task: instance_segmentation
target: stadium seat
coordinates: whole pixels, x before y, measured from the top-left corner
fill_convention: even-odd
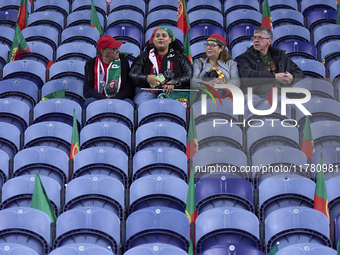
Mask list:
[[[215,178],[220,178],[226,176],[232,178],[248,178],[248,172],[240,170],[246,166],[247,166],[247,158],[244,152],[237,149],[223,146],[224,147],[213,146],[197,151],[194,155],[192,160],[195,171],[195,176],[197,180],[207,177],[208,178],[214,177]]]
[[[56,61],[71,60],[80,60],[85,62],[90,59],[96,57],[97,54],[96,47],[91,44],[87,43],[78,43],[75,42],[71,43],[67,43],[62,45],[58,47],[56,54]]]
[[[321,55],[320,60],[324,63],[326,70],[328,73],[327,78],[329,75],[329,68],[331,65],[333,63],[338,60],[340,60],[340,40],[336,41],[333,41],[323,44],[320,51]]]
[[[245,41],[234,44],[234,45],[231,52],[234,61],[237,61],[238,56],[242,54],[248,50],[253,44],[253,43],[250,39],[249,41]]]
[[[226,176],[222,176],[221,178],[205,178],[198,180],[195,186],[196,196],[197,211],[198,215],[208,210],[220,207],[231,207],[244,209],[249,211],[255,213],[254,196],[254,189],[252,184],[247,180],[243,178],[226,178]]]
[[[155,26],[177,26],[177,11],[173,10],[156,10],[158,11],[154,11],[148,14],[146,18],[146,25],[145,29],[148,29]]]
[[[270,8],[271,12],[278,9],[287,9],[298,10],[298,2],[295,0],[270,0],[268,1]],[[262,0],[261,2],[263,2]]]
[[[128,188],[128,158],[126,154],[118,149],[106,147],[91,147],[78,152],[74,159],[74,172],[72,178],[75,178],[83,176],[88,176],[103,175],[108,176],[114,178],[118,180],[123,184],[125,188]]]
[[[31,176],[36,174],[36,172],[39,172],[41,178],[48,177],[53,179],[58,182],[59,186],[62,187],[67,183],[68,177],[68,163],[69,159],[67,154],[59,149],[49,146],[35,146],[30,148],[26,148],[20,151],[14,156],[13,173],[12,178],[23,176]]]
[[[50,255],[66,255],[64,254],[73,255],[87,255],[91,254],[102,255],[110,255],[114,254],[107,248],[102,247],[98,245],[86,243],[74,243],[76,244],[71,244],[60,247],[50,252]]]
[[[324,245],[317,244],[313,243],[298,243],[300,244],[289,245],[289,246],[282,249],[277,252],[276,255],[283,255],[300,254],[311,255],[315,254],[330,255],[336,255],[337,251]]]
[[[94,207],[82,207],[72,209],[61,214],[58,218],[56,224],[56,238],[54,242],[53,248],[66,247],[69,245],[83,244],[84,243],[97,245],[106,249],[109,245],[115,255],[119,254],[120,238],[120,221],[117,215],[105,209]]]
[[[20,132],[18,128],[14,125],[9,123],[4,122],[0,122],[0,150],[6,152],[10,159],[13,159],[14,155],[21,149],[20,142]]]
[[[148,255],[170,255],[174,254],[179,255],[186,255],[187,253],[183,250],[173,245],[171,245],[163,243],[148,243],[140,245],[130,249],[123,254],[126,255],[141,255],[139,254]]]
[[[249,42],[253,36],[254,35],[254,31],[257,26],[255,25],[241,25],[231,29],[229,32],[229,41],[228,39],[229,45],[229,49],[233,49],[234,46],[239,43],[245,41]]]
[[[4,99],[0,99],[0,122],[6,122],[14,125],[19,129],[20,133],[23,133],[28,126],[30,121],[30,117],[29,108],[26,103],[16,99],[6,98],[2,98]]]
[[[196,222],[196,245],[197,253],[201,254],[208,249],[216,245],[223,244],[237,244],[248,245],[259,249],[263,248],[259,239],[259,222],[255,214],[243,209],[228,207],[222,207],[205,211],[198,216]]]
[[[18,11],[16,10],[0,10],[0,25],[3,26],[9,27],[13,29],[15,29],[16,25],[17,18],[18,14]]]
[[[115,213],[122,221],[124,218],[124,187],[122,183],[118,180],[114,178],[108,176],[102,175],[87,175],[78,177],[70,181],[67,185],[65,193],[65,200],[64,211],[68,211],[77,208],[86,208],[93,207],[105,209],[109,211]]]
[[[49,216],[45,213],[39,210],[27,207],[15,207],[6,209],[0,211],[0,243],[12,243],[21,244],[26,246],[34,250],[37,254],[42,255],[47,255],[49,250],[50,242],[50,227],[51,221]]]
[[[49,62],[50,61],[54,61],[54,53],[52,47],[48,44],[36,41],[29,41],[31,42],[27,42],[27,44],[30,50],[30,52],[26,52],[21,54],[22,59],[25,60],[34,60],[41,63],[46,67],[48,66]]]
[[[91,0],[73,0],[72,3],[72,12],[78,11],[81,10],[91,10]],[[97,12],[98,12],[104,16],[105,18],[107,7],[107,6],[106,2],[99,0],[94,0],[94,4]]]
[[[282,26],[276,27],[273,31],[273,41],[272,43],[274,47],[277,47],[281,43],[293,40],[301,41],[310,42],[310,33],[308,29],[302,26],[294,25],[284,25]]]
[[[80,132],[80,146],[81,150],[92,147],[111,147],[116,148],[122,151],[129,157],[132,155],[131,150],[131,133],[130,129],[125,126],[125,125],[113,122],[97,122],[99,123],[94,123],[84,126]]]
[[[27,246],[13,243],[2,243],[4,244],[0,244],[0,254],[3,255],[23,255],[21,254],[30,255],[39,255],[37,252]]]
[[[199,42],[206,41],[208,37],[212,34],[218,34],[226,38],[226,34],[224,30],[221,28],[216,26],[210,25],[204,25],[202,26],[196,26],[190,29],[188,33],[189,33],[189,39],[191,44],[193,44]]]
[[[190,227],[189,219],[184,213],[174,209],[165,207],[149,207],[147,208],[141,209],[129,215],[126,221],[126,235],[125,250],[144,244],[151,243],[160,243],[169,244],[187,251],[189,245]]]
[[[67,27],[78,26],[90,26],[91,14],[91,10],[80,10],[70,13],[67,17],[66,25]],[[103,32],[104,30],[104,17],[100,12],[98,13],[97,13],[100,24],[101,26]]]
[[[274,211],[284,207],[295,206],[304,206],[309,208],[313,208],[314,202],[315,183],[311,180],[307,178],[291,178],[268,178],[262,181],[259,187],[259,219],[262,223],[270,213]]]
[[[28,80],[34,82],[39,89],[42,87],[45,82],[45,75],[46,67],[42,64],[36,61],[32,60],[16,60],[5,65],[5,66],[3,70],[3,79],[18,78],[20,78]]]
[[[150,13],[154,11],[163,10],[172,10],[177,11],[178,5],[178,1],[174,0],[149,0],[148,5],[148,13]]]
[[[102,122],[114,122],[127,126],[133,133],[134,127],[134,110],[132,106],[127,102],[123,100],[107,99],[102,100],[98,100],[89,104],[86,110],[86,125],[93,123]]]
[[[329,202],[329,212],[330,222],[334,222],[334,221],[337,217],[339,215],[340,201],[340,193],[338,188],[340,183],[340,179],[338,178],[331,178],[326,181],[327,193],[327,198]],[[334,240],[339,240],[337,239],[336,239]]]
[[[68,99],[63,99],[53,98],[38,103],[35,107],[33,111],[34,116],[33,120],[33,124],[41,122],[56,121],[60,122],[73,126],[73,110],[75,109],[76,113],[76,117],[78,126],[78,132],[81,128],[82,124],[82,110],[80,105],[72,100]]]
[[[309,12],[315,9],[320,8],[332,8],[335,10],[337,9],[336,2],[335,2],[331,0],[326,0],[322,1],[318,0],[311,0],[307,1],[301,1],[301,14],[302,12],[304,16],[307,16]]]
[[[144,18],[143,14],[135,10],[125,9],[121,10],[117,11],[111,12],[107,18],[107,28],[110,28],[118,25],[121,26],[134,26],[143,31]]]
[[[334,99],[334,90],[333,85],[329,82],[322,79],[310,78],[306,78],[294,83],[292,87],[303,88],[307,89],[311,94],[311,98],[316,97]]]
[[[201,57],[206,54],[206,49],[203,42],[199,42],[191,44],[190,49],[191,47],[191,53],[193,61]]]
[[[328,218],[322,213],[314,209],[300,206],[293,206],[279,209],[274,211],[268,215],[265,221],[265,241],[267,254],[271,249],[271,248],[279,242],[278,246],[278,250],[280,250],[287,246],[299,243],[313,243],[325,245],[330,247],[333,246],[329,237],[330,232]]]
[[[0,10],[17,10],[19,9],[20,1],[18,0],[10,0],[6,1],[2,1],[0,4]]]
[[[243,135],[242,130],[239,126],[227,124],[227,123],[219,125],[215,125],[213,121],[208,122],[204,122],[197,125],[196,126],[197,138],[200,150],[212,146],[222,146],[231,147],[236,149],[243,150]]]
[[[323,164],[326,164],[329,170],[330,171],[325,171],[325,179],[327,180],[331,178],[339,176],[339,174],[337,170],[339,168],[340,160],[340,146],[336,145],[332,145],[334,146],[327,146],[323,148],[316,150],[313,154],[311,159],[311,163],[315,165],[315,166],[320,163],[320,155],[322,152],[323,156]],[[336,138],[338,137],[333,137]]]
[[[180,150],[184,152],[186,151],[186,141],[187,133],[185,129],[181,126],[177,124],[169,122],[152,122],[143,125],[138,128],[136,132],[136,138],[135,143],[136,145],[135,150],[136,152],[146,148],[163,146],[168,147],[172,147]]]
[[[77,43],[83,42],[88,43],[94,45],[96,45],[96,43],[100,37],[100,35],[99,31],[95,28],[88,26],[73,26],[71,27],[65,28],[61,34],[61,44],[63,44],[73,42],[79,42]]]
[[[238,9],[229,13],[228,14],[226,18],[226,30],[229,31],[234,27],[237,27],[241,25],[253,25],[260,26],[262,17],[262,14],[258,11],[246,9]]]
[[[2,197],[1,210],[8,208],[17,207],[31,207],[32,196],[35,184],[35,175],[24,175],[22,176],[18,176],[9,180],[3,185],[2,190]],[[49,177],[44,176],[40,176],[44,188],[53,208],[55,215],[58,216],[60,211],[60,203],[61,199],[60,194],[61,187],[59,183],[55,180]]]
[[[145,149],[141,150],[136,153],[133,158],[133,173],[132,180],[135,181],[136,179],[151,175],[168,175],[176,177],[181,179],[187,182],[187,158],[185,153],[178,150],[174,148],[166,147],[152,147]]]
[[[53,28],[60,34],[64,28],[64,17],[61,13],[54,11],[49,10],[47,11],[48,10],[44,11],[35,12],[29,15],[28,20],[28,27],[33,26],[38,26],[49,27]]]
[[[330,121],[324,120],[326,121],[318,121],[311,124],[311,130],[313,137],[314,146],[316,151],[317,151],[329,146],[340,146],[340,122],[338,121]]]
[[[221,3],[221,1],[217,0],[205,1],[207,0],[193,0],[187,2],[187,12],[189,13],[193,11],[200,10],[211,10],[219,12],[222,12]],[[177,4],[176,6],[176,11],[177,9]],[[153,0],[154,2],[156,1],[154,0]]]
[[[112,12],[121,10],[128,9],[134,10],[140,12],[144,17],[145,11],[145,7],[146,5],[144,0],[123,0],[119,1],[112,1],[110,5],[111,11]]]
[[[8,51],[10,51],[12,44],[14,36],[15,30],[9,27],[1,26],[0,27],[0,43],[8,47]],[[7,59],[6,60],[7,62]]]
[[[1,189],[3,185],[7,180],[9,177],[9,157],[7,153],[1,150],[0,151],[0,189]]]
[[[26,42],[35,41],[46,43],[52,47],[53,51],[55,51],[59,45],[59,36],[58,31],[50,27],[44,26],[30,26],[22,30],[22,33],[26,41]]]
[[[130,26],[116,26],[109,28],[105,31],[105,35],[110,35],[116,39],[117,40],[119,40],[132,43],[136,45],[140,48],[142,47],[142,34],[141,30],[136,27]]]
[[[324,44],[331,41],[339,40],[340,38],[340,26],[338,26],[334,24],[330,25],[323,25],[315,29],[314,34],[314,45],[318,48],[316,49],[321,49]]]
[[[238,254],[243,255],[264,255],[264,253],[260,250],[254,247],[237,243],[233,244],[222,244],[213,246],[202,253],[200,254],[205,255],[234,255]]]
[[[270,146],[272,147],[263,148],[254,153],[252,160],[252,178],[254,187],[258,188],[261,183],[265,180],[272,177],[277,178],[283,178],[288,179],[305,177],[310,178],[310,174],[306,169],[307,159],[304,153],[300,150],[296,148],[292,148],[288,146]]]
[[[64,79],[60,78],[62,79],[57,79],[46,82],[43,87],[41,91],[41,97],[43,98],[49,94],[58,91],[65,89],[65,98],[73,101],[77,103],[82,107],[85,100],[85,99],[83,95],[83,84],[81,81],[77,80]]]
[[[67,79],[84,81],[85,75],[84,66],[85,68],[85,63],[84,61],[76,60],[62,60],[64,61],[59,61],[55,63],[50,67],[49,78],[51,80],[63,78],[63,79]]]
[[[312,10],[308,11],[305,15],[306,19],[306,28],[307,28],[312,32],[314,32],[316,28],[326,24],[335,24],[336,22],[337,16],[337,12],[335,9],[331,8],[319,8]]]
[[[184,213],[187,197],[188,187],[187,183],[179,178],[167,175],[161,174],[157,175],[153,174],[154,175],[145,176],[134,181],[132,183],[130,187],[130,203],[129,210],[130,214],[136,211],[144,208],[153,207],[167,207],[175,209],[180,211]]]
[[[18,78],[20,79],[8,79],[0,81],[0,98],[11,98],[19,100],[25,102],[29,107],[31,109],[34,107],[37,102],[38,98],[38,88],[34,82]]]
[[[132,43],[128,42],[125,42],[127,43],[121,45],[120,48],[120,52],[122,53],[126,52],[127,53],[132,53],[132,56],[131,54],[125,55],[125,56],[129,62],[131,67],[133,62],[140,54],[140,48],[136,45]]]
[[[329,69],[330,77],[330,78],[332,82],[334,87],[339,88],[340,82],[340,68],[339,70],[340,64],[340,60],[336,60],[338,61],[333,62]]]
[[[273,28],[275,28],[282,25],[295,25],[304,26],[304,18],[302,14],[296,10],[288,9],[279,9],[272,11],[271,14],[273,18],[272,20]]]
[[[287,55],[293,60],[296,59],[300,59],[298,58],[317,60],[317,51],[316,47],[312,44],[308,42],[302,41],[290,40],[292,41],[287,41],[279,44],[277,47],[278,49],[285,50]]]
[[[257,11],[259,11],[259,2],[256,0],[229,0],[224,2],[224,13],[225,17],[229,13],[235,10],[240,9],[247,9]]]
[[[189,17],[191,27],[203,25],[211,25],[223,28],[223,16],[221,12],[222,11],[218,11],[207,9],[203,9],[205,10],[198,10],[188,13],[188,19]]]
[[[24,148],[27,148],[35,146],[49,146],[57,148],[63,151],[69,156],[71,143],[72,133],[72,126],[61,122],[53,121],[55,122],[42,122],[31,125],[26,129],[24,136]]]
[[[334,240],[338,240],[340,237],[340,228],[339,224],[340,218],[340,214],[338,215],[337,216],[335,220],[334,231]],[[338,242],[335,242],[334,247],[337,248],[338,248],[337,243]]]
[[[325,78],[325,70],[326,72],[324,65],[320,62],[316,60],[308,59],[303,58],[305,59],[298,58],[300,59],[293,59],[294,63],[303,71],[305,78]]]
[[[36,0],[34,3],[34,12],[51,11],[55,11],[61,13],[65,19],[68,16],[69,12],[69,2],[66,0],[57,0],[59,1],[51,0]]]
[[[0,44],[0,65],[1,71],[6,64],[7,63],[9,50],[6,45]],[[2,71],[0,72],[0,76],[2,79]]]

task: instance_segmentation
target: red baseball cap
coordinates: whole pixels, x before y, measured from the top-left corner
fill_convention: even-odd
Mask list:
[[[97,42],[97,48],[99,51],[105,48],[118,48],[123,44],[126,42],[115,40],[112,36],[108,35],[104,35],[100,37],[100,38]]]

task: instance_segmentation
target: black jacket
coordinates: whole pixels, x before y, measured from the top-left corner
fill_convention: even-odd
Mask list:
[[[134,95],[134,90],[135,88],[129,76],[130,67],[128,61],[123,54],[118,54],[121,61],[121,87],[119,91],[114,98],[122,100],[128,98],[132,99]],[[98,99],[106,99],[106,96],[103,94],[101,94],[94,89],[94,84],[95,74],[94,70],[96,57],[87,61],[85,65],[85,77],[83,90],[84,98],[88,98],[92,97]]]
[[[130,77],[136,86],[144,88],[149,88],[150,86],[146,80],[147,76],[151,73],[144,73],[144,68],[147,61],[150,62],[149,57],[149,52],[143,51],[134,61],[131,67],[130,73]],[[189,88],[190,84],[190,80],[192,76],[193,71],[192,66],[188,58],[178,51],[176,49],[175,51],[178,56],[179,60],[179,69],[178,67],[179,72],[175,73],[175,77],[171,79],[175,84],[175,89],[182,88]]]

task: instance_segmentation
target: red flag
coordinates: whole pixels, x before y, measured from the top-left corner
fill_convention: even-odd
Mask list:
[[[336,24],[339,25],[340,25],[340,0],[336,0],[337,2],[337,15]]]
[[[306,117],[304,129],[303,135],[302,150],[306,156],[309,160],[312,156],[314,152],[314,144],[311,129],[309,118],[309,117],[307,114]]]
[[[8,63],[16,60],[20,60],[21,58],[21,54],[26,52],[30,52],[30,50],[23,36],[20,28],[18,24],[16,24],[15,32],[13,41],[12,45],[11,50],[8,57]]]
[[[196,128],[193,114],[193,110],[191,109],[190,113],[189,128],[188,132],[187,141],[186,154],[189,161],[190,158],[191,160],[193,156],[199,148],[198,146],[198,142]]]
[[[21,30],[22,30],[27,27],[27,21],[28,17],[27,8],[27,0],[21,0],[18,13],[17,22]]]
[[[177,27],[181,29],[184,35],[186,35],[187,31],[191,30],[190,29],[190,23],[188,17],[187,11],[186,4],[185,0],[178,0],[178,5],[177,22]]]
[[[271,30],[273,30],[272,21],[268,0],[266,0],[264,1],[262,17],[261,26],[264,26],[270,29]]]
[[[70,159],[74,159],[75,155],[79,152],[79,136],[77,124],[76,113],[75,108],[73,111],[73,126],[71,142]]]
[[[33,5],[33,1],[35,0],[29,0],[31,4],[32,5]]]
[[[271,106],[272,106],[273,93],[273,89],[275,86],[275,82],[274,82],[270,91],[266,98],[266,99]]]

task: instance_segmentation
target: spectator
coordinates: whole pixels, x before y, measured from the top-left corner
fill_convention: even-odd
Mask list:
[[[190,79],[192,76],[192,66],[187,57],[182,54],[184,50],[182,45],[174,36],[171,30],[165,27],[158,27],[153,32],[145,51],[144,51],[136,58],[131,67],[130,76],[137,87],[134,101],[137,107],[145,101],[157,98],[157,95],[162,91],[151,89],[156,88],[163,89],[167,94],[171,94],[174,89],[189,88]],[[164,76],[165,80],[163,82],[156,78],[161,74]],[[140,88],[150,88],[150,90],[144,91]]]
[[[84,105],[85,109],[91,102],[102,99],[109,99],[111,98],[124,100],[130,103],[134,106],[134,104],[132,100],[134,92],[134,86],[129,77],[129,73],[130,69],[128,61],[120,51],[119,47],[125,42],[115,40],[112,36],[104,35],[100,37],[97,43],[97,48],[99,52],[99,55],[87,61],[85,67],[85,78],[83,90],[84,96],[86,99]]]

